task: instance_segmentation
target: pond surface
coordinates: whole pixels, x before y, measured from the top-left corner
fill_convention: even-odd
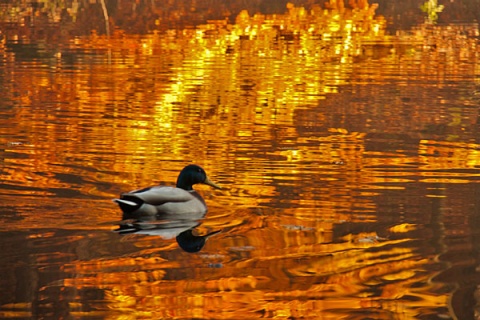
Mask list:
[[[480,316],[480,138],[480,52],[478,24],[423,25],[392,35],[385,34],[386,20],[376,16],[372,7],[350,12],[306,10],[289,4],[284,14],[252,16],[241,12],[232,23],[213,21],[193,28],[173,29],[140,35],[114,30],[110,36],[94,33],[59,43],[6,38],[0,45],[0,162],[0,288],[0,318],[71,319],[244,319],[267,318],[294,319],[473,319]],[[120,209],[110,200],[127,191],[157,184],[174,185],[179,171],[191,162],[201,165],[222,190],[196,185],[208,205],[208,212],[189,218],[133,222],[134,231],[117,232],[124,223]]]

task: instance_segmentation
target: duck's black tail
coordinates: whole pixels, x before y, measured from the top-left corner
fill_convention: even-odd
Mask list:
[[[128,214],[133,212],[140,208],[143,202],[139,199],[135,198],[131,199],[113,199],[113,201],[117,203],[122,211],[124,212],[122,213]]]

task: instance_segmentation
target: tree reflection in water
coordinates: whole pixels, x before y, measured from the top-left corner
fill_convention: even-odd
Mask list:
[[[378,8],[363,1],[349,1],[352,11],[340,1],[328,1],[329,7],[310,1],[305,6],[278,1],[175,1],[167,8],[162,1],[104,1],[109,12],[112,36],[104,36],[104,20],[99,1],[11,1],[0,3],[5,12],[0,44],[0,86],[1,148],[0,225],[2,229],[0,317],[35,318],[228,318],[232,319],[273,318],[325,319],[351,318],[400,319],[427,318],[472,318],[478,307],[480,146],[478,97],[479,62],[478,24],[457,24],[450,18],[462,16],[461,8],[476,8],[476,1],[444,1],[437,25],[424,24],[418,1],[379,1]],[[206,217],[123,222],[115,234],[110,222],[118,213],[108,200],[127,186],[157,182],[159,170],[163,181],[174,181],[180,163],[194,160],[212,169],[212,175],[235,187],[224,193],[201,190],[211,209]],[[390,18],[413,19],[416,28],[394,29]],[[377,15],[400,8],[401,14]]]

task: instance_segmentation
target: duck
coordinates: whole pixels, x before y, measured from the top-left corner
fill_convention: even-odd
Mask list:
[[[177,178],[176,187],[164,186],[153,186],[124,193],[122,193],[118,199],[113,199],[114,202],[118,204],[123,213],[123,219],[135,219],[145,217],[149,217],[175,215],[203,214],[207,212],[207,207],[203,198],[193,189],[193,185],[198,184],[205,184],[217,189],[223,189],[210,180],[203,168],[195,164],[191,164],[182,169]]]

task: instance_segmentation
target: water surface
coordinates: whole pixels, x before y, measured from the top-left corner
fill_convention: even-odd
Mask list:
[[[215,21],[190,28],[135,35],[116,30],[109,37],[94,33],[55,45],[49,42],[5,38],[0,48],[0,121],[1,164],[0,205],[0,268],[1,272],[0,317],[11,318],[240,319],[269,318],[302,319],[473,319],[477,309],[480,168],[478,26],[467,24],[434,25],[423,24],[414,29],[387,36],[385,20],[376,16],[372,7],[343,14],[336,11],[310,11],[290,5],[283,15],[238,15],[233,23]],[[207,214],[188,222],[160,221],[137,225],[138,233],[116,233],[122,214],[111,200],[122,192],[159,183],[173,185],[183,165],[197,162],[224,190],[198,186],[210,209]],[[194,240],[198,251],[189,253],[180,244]]]

